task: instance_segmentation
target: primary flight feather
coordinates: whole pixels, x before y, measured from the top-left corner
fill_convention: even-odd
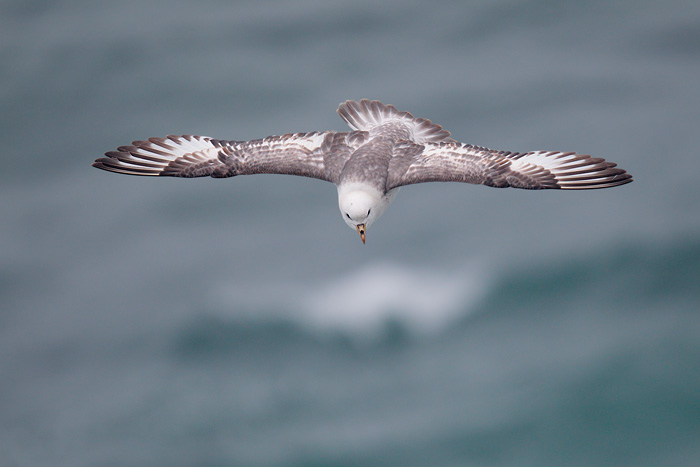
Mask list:
[[[401,186],[423,182],[450,181],[478,184],[502,188],[509,187],[528,189],[591,189],[612,187],[632,182],[631,174],[604,159],[569,152],[537,151],[522,153],[499,151],[457,142],[441,126],[398,110],[394,106],[364,99],[341,103],[337,113],[353,130],[349,132],[317,132],[289,134],[248,141],[230,141],[201,136],[183,135],[137,141],[107,153],[93,163],[94,167],[113,172],[135,175],[221,178],[261,173],[298,175],[329,181],[337,186],[340,211],[345,222],[359,233],[364,244],[366,231],[394,199]]]

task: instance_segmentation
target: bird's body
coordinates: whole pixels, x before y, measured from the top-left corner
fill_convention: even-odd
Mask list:
[[[455,181],[499,187],[512,187],[528,189],[588,189],[612,187],[631,182],[632,177],[613,163],[586,155],[549,151],[518,153],[491,150],[454,141],[442,127],[377,101],[363,100],[359,102],[347,101],[339,106],[338,112],[351,128],[350,132],[316,132],[289,134],[248,141],[227,141],[198,136],[172,136],[133,142],[131,146],[123,146],[96,160],[93,166],[113,172],[137,175],[188,177],[209,176],[219,178],[250,174],[267,173],[298,175],[329,181],[337,185],[339,206],[344,220],[352,228],[357,230],[364,243],[366,229],[378,219],[395,197],[400,186],[431,181]]]

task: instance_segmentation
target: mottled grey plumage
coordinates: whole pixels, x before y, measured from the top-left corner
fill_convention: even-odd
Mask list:
[[[218,178],[264,173],[287,174],[316,178],[338,184],[344,181],[366,181],[385,191],[404,185],[433,181],[453,181],[480,184],[497,187],[513,187],[531,189],[554,188],[599,188],[620,185],[632,181],[631,175],[602,159],[573,153],[545,152],[514,153],[494,150],[456,142],[449,138],[449,132],[425,119],[416,119],[406,112],[400,112],[393,106],[374,101],[363,100],[359,102],[348,101],[340,105],[338,112],[354,130],[350,132],[316,132],[289,134],[248,141],[228,141],[190,135],[150,138],[146,141],[137,141],[107,153],[93,164],[97,168],[125,174],[183,177],[211,176]],[[546,168],[533,162],[550,159],[552,163]]]
[[[182,177],[196,177],[209,176],[219,178],[262,173],[299,175],[328,181],[338,185],[341,210],[347,223],[359,229],[379,217],[401,186],[432,181],[457,182],[529,189],[588,189],[612,187],[632,182],[632,178],[626,171],[603,159],[569,152],[541,151],[518,153],[499,151],[461,143],[451,139],[448,131],[426,119],[417,118],[390,105],[364,99],[358,102],[350,101],[340,104],[337,112],[351,128],[350,132],[317,132],[289,134],[248,141],[228,141],[190,135],[155,138],[120,147],[94,162],[93,167],[124,174]],[[363,192],[370,197],[360,200],[356,192]]]

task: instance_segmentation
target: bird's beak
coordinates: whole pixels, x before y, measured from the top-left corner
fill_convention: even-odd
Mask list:
[[[364,245],[365,243],[365,234],[366,230],[365,228],[365,224],[360,224],[356,226],[356,228],[360,236],[363,243]]]

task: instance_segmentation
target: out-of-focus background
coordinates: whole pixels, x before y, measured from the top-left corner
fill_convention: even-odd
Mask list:
[[[270,465],[636,465],[696,465],[700,456],[700,78],[700,8],[682,0],[559,2],[541,0],[361,2],[299,1],[125,1],[117,2],[4,0],[0,5],[0,130],[2,137],[0,188],[0,462],[3,466]],[[268,175],[221,180],[156,179],[108,174],[89,165],[106,151],[151,136],[190,133],[226,139],[250,139],[288,132],[347,129],[335,112],[339,101],[376,98],[445,126],[460,141],[506,150],[568,150],[608,158],[633,174],[636,182],[616,189],[581,192],[503,190],[455,183],[408,186],[369,233],[365,247],[339,216],[335,186],[316,180]]]

